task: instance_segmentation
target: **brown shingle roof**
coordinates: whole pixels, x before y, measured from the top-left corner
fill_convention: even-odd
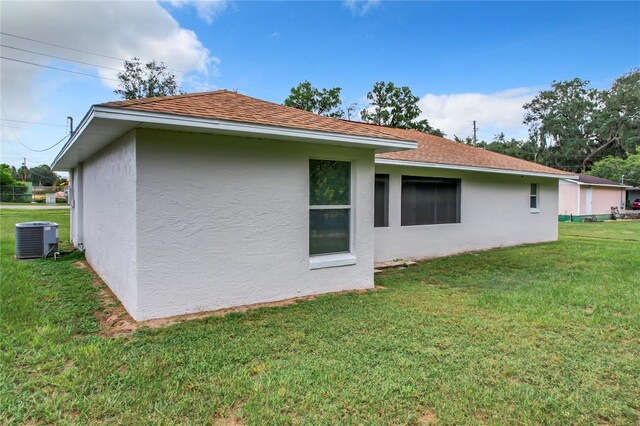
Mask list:
[[[378,154],[378,158],[430,163],[532,172],[570,175],[572,174],[523,160],[485,150],[413,130],[398,129],[326,117],[305,111],[261,100],[225,90],[164,97],[117,101],[102,104],[98,106],[225,120],[248,123],[377,138],[418,142],[418,149]]]
[[[573,179],[581,183],[600,185],[613,185],[617,186],[626,187],[627,186],[618,182],[585,174],[578,174],[578,179]]]
[[[386,132],[381,131],[382,127],[376,126],[361,127],[360,123],[326,117],[302,110],[265,101],[225,90],[218,91],[172,96],[119,101],[104,103],[98,106],[119,108],[214,119],[315,131],[416,142],[403,135],[396,135],[392,136]]]
[[[377,158],[452,165],[531,172],[538,173],[576,175],[524,160],[486,150],[413,130],[393,129],[387,129],[392,133],[402,133],[418,142],[418,149],[377,154]]]

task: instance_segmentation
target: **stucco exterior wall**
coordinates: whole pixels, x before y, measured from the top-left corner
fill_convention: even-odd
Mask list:
[[[558,179],[553,179],[484,173],[385,165],[377,165],[376,173],[390,174],[389,193],[389,228],[375,228],[375,261],[401,259],[416,259],[443,256],[462,252],[556,240],[558,233],[557,217],[558,207]],[[461,223],[451,224],[401,226],[401,175],[452,178],[461,178]],[[529,206],[530,183],[539,183],[539,213],[531,213]]]
[[[582,200],[579,199],[579,192],[580,190],[579,185],[561,180],[559,181],[559,202],[558,215],[579,215],[578,202]]]
[[[592,214],[596,215],[599,214],[611,214],[611,207],[616,207],[620,208],[622,203],[624,202],[625,194],[625,188],[599,187],[594,186],[593,189]]]
[[[372,288],[373,284],[373,202],[374,152],[368,149],[351,149],[332,146],[153,130],[137,130],[137,156],[138,188],[137,207],[138,303],[135,318],[140,320],[263,302],[274,301],[300,296],[352,289]],[[310,270],[309,241],[309,157],[352,161],[352,253],[358,258],[354,265]]]
[[[135,132],[130,132],[83,163],[81,176],[74,173],[74,177],[80,179],[82,209],[80,223],[82,235],[82,241],[87,260],[93,268],[118,297],[129,312],[135,316],[137,302],[136,279],[136,151]]]
[[[70,191],[71,195],[70,210],[70,235],[71,241],[77,248],[79,241],[79,224],[80,224],[78,216],[81,201],[81,190],[79,182],[81,174],[78,165],[72,170],[70,172]]]

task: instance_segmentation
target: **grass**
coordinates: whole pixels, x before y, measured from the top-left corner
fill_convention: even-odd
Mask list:
[[[71,266],[81,255],[57,261],[16,262],[13,258],[13,223],[28,220],[52,220],[61,224],[60,236],[68,236],[68,211],[6,211],[1,211],[1,330],[0,423],[73,423],[168,424],[181,423],[320,424],[335,423],[358,424],[478,423],[501,424],[638,424],[640,420],[640,243],[633,241],[592,238],[588,236],[638,238],[640,223],[562,224],[561,233],[588,237],[561,237],[560,242],[463,255],[424,262],[415,267],[382,273],[375,281],[386,288],[376,292],[327,296],[281,308],[270,308],[188,322],[156,330],[140,329],[130,337],[108,338],[100,336],[92,313],[99,305],[89,272]]]
[[[640,241],[640,228],[638,221],[621,221],[614,224],[610,222],[579,223],[575,222],[571,223],[568,222],[560,223],[560,231],[562,235],[571,236],[575,236],[610,239],[618,239]]]

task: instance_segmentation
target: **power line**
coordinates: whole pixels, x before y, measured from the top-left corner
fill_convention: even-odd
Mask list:
[[[98,75],[79,72],[62,68],[55,67],[19,60],[14,58],[10,58],[2,56],[0,56],[0,59],[3,59],[12,61],[31,65],[65,72],[86,76],[112,81],[119,82],[119,80],[111,78],[99,76]]]
[[[61,45],[49,42],[47,42],[30,38],[0,31],[0,34],[21,39],[43,44],[56,47],[83,53],[120,61],[124,61],[124,59],[116,57],[100,54],[88,51],[82,50]]]
[[[0,34],[7,36],[13,37],[34,42],[65,49],[106,58],[123,62],[128,60],[116,57],[93,52],[74,48],[66,46],[53,43],[17,35],[0,31]],[[185,74],[188,72],[179,70],[167,68],[171,71]]]
[[[32,124],[48,126],[67,127],[67,125],[48,123],[36,122],[30,121],[18,120],[2,118],[0,120],[5,121],[20,123]],[[10,127],[10,125],[2,125],[5,126]]]
[[[8,48],[25,52],[44,56],[70,62],[74,62],[79,64],[106,69],[119,72],[123,71],[122,69],[118,69],[89,63],[75,60],[53,55],[38,52],[26,49],[19,48],[2,44],[0,44],[0,47]]]
[[[67,134],[60,140],[51,146],[47,148],[43,149],[35,149],[31,148],[26,145],[19,139],[15,133],[14,128],[9,125],[5,126],[9,128],[15,140],[19,142],[22,146],[31,151],[36,152],[44,152],[49,150],[55,147],[67,139],[68,135]],[[1,111],[2,115],[4,115],[4,111]],[[9,121],[9,120],[5,118],[5,120]]]

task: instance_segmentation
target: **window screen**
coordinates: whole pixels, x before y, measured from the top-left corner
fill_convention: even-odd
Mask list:
[[[310,189],[309,251],[310,255],[316,255],[346,252],[350,252],[350,225],[351,203],[351,162],[312,159],[309,163]]]
[[[402,176],[401,226],[455,223],[460,223],[460,179],[455,179]]]
[[[389,183],[389,175],[383,174],[375,174],[375,193],[374,216],[374,227],[388,227]]]
[[[538,186],[535,182],[530,185],[530,209],[538,209]]]

